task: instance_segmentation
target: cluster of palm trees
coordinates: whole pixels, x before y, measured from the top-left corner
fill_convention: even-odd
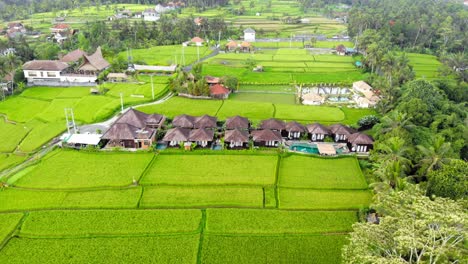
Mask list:
[[[415,182],[423,180],[431,172],[440,168],[444,164],[448,164],[451,160],[451,143],[444,140],[441,136],[437,135],[431,140],[432,144],[428,146],[420,145],[413,146],[411,141],[406,139],[415,127],[411,123],[411,119],[407,114],[395,110],[381,119],[381,123],[376,128],[377,132],[382,138],[376,145],[375,149],[371,156],[371,160],[375,161],[373,171],[380,181],[372,186],[378,191],[383,191],[393,189],[400,190],[404,189],[407,183],[411,181]]]

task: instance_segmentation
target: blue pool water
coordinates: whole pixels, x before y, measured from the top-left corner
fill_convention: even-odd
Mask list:
[[[291,145],[289,149],[293,151],[297,151],[302,152],[314,154],[319,154],[319,153],[318,149],[316,145],[308,144],[302,144],[298,143],[300,144],[295,144]]]

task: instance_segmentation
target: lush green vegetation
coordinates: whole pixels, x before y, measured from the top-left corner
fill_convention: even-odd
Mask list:
[[[290,187],[322,189],[339,189],[343,188],[348,189],[367,189],[367,184],[363,176],[356,158],[352,157],[334,158],[314,158],[296,155],[291,156],[282,158],[279,173],[279,185],[282,187]]]
[[[208,100],[193,100],[177,97],[175,97],[161,104],[152,105],[148,106],[138,107],[138,110],[148,113],[156,113],[163,114],[170,117],[173,117],[180,114],[186,114],[200,116],[206,114],[211,115],[215,115],[222,104],[222,101]]]
[[[277,50],[266,50],[258,51],[254,54],[239,53],[232,53],[220,54],[204,62],[203,73],[216,76],[232,75],[238,78],[241,83],[252,84],[277,84],[306,83],[310,84],[321,83],[337,83],[350,84],[354,81],[361,80],[364,76],[354,65],[354,57],[331,55],[316,55],[310,54],[306,49],[279,49]],[[263,66],[264,72],[253,72],[253,67],[257,65]]]
[[[213,235],[206,235],[203,242],[204,246],[202,250],[202,263],[225,263],[229,262],[238,263],[285,262],[292,260],[302,263],[339,263],[341,259],[340,255],[342,246],[346,243],[346,235],[312,236],[296,236],[292,235],[278,236],[235,236]]]
[[[171,186],[158,186],[156,187],[145,187],[140,205],[143,208],[166,208],[213,207],[250,207],[263,208],[263,192],[262,188],[256,187],[205,186],[193,187]]]
[[[207,209],[207,217],[206,232],[210,234],[277,234],[308,233],[345,232],[351,230],[351,225],[357,221],[356,212],[350,211],[293,211],[271,210],[249,209]]]
[[[296,96],[293,94],[284,94],[262,93],[254,93],[248,92],[250,93],[238,93],[230,95],[230,100],[242,101],[251,102],[267,102],[277,104],[289,104],[293,105],[296,104]]]
[[[116,153],[83,153],[76,151],[54,151],[43,159],[26,174],[13,183],[17,186],[33,188],[62,189],[98,187],[121,186],[127,186],[139,178],[154,155],[148,154]]]
[[[195,263],[197,258],[199,235],[181,235],[145,237],[138,237],[92,238],[62,239],[45,239],[13,238],[3,249],[0,255],[0,262],[5,263],[23,263],[26,258],[31,263],[49,263],[53,262],[58,263],[66,259],[78,263],[101,262],[108,262],[117,263],[121,262],[132,263],[169,263],[173,262],[184,263]]]
[[[141,181],[141,184],[148,185],[217,185],[226,184],[273,185],[275,181],[275,176],[277,160],[277,156],[272,156],[230,155],[163,155],[158,156],[150,168]]]
[[[45,211],[31,212],[23,223],[20,235],[28,237],[73,237],[96,236],[110,236],[143,235],[175,233],[188,233],[197,231],[200,225],[201,217],[201,211],[197,210],[90,210],[59,210],[55,211]]]
[[[372,197],[371,192],[364,190],[324,190],[302,189],[280,188],[279,191],[279,208],[284,209],[357,209],[364,208],[369,204]]]
[[[179,64],[183,65],[185,59],[185,65],[192,64],[198,60],[198,56],[202,58],[211,53],[210,49],[207,47],[199,47],[199,48],[191,46],[186,47],[182,47],[182,45],[171,45],[167,46],[161,46],[153,47],[146,49],[133,49],[131,52],[135,64],[158,65],[168,65]],[[120,52],[119,56],[123,59],[127,60],[127,52]]]
[[[15,165],[22,162],[23,161],[27,158],[26,156],[22,156],[13,154],[0,154],[0,171]]]
[[[12,213],[8,214],[0,214],[0,222],[2,223],[0,226],[0,245],[6,240],[9,235],[13,232],[20,222],[21,219],[23,218],[24,214],[20,213]]]
[[[0,211],[18,211],[38,209],[47,209],[90,208],[96,209],[101,208],[136,208],[141,194],[141,188],[134,188],[106,190],[72,191],[43,191],[31,190],[9,189],[0,191]]]

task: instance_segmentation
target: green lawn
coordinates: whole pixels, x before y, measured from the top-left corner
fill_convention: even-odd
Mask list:
[[[187,210],[86,210],[68,210],[46,211],[31,212],[23,223],[20,236],[49,237],[67,237],[100,236],[114,236],[163,234],[176,233],[185,233],[196,232],[199,228],[202,215],[200,210],[189,209]],[[0,220],[2,216],[0,213]]]
[[[255,156],[247,155],[158,155],[155,161],[150,168],[141,181],[142,185],[219,185],[226,184],[230,185],[234,184],[249,185],[273,185],[275,182],[275,176],[277,160],[277,156],[271,156],[259,155]]]
[[[206,114],[211,115],[215,115],[222,104],[222,101],[216,100],[193,100],[179,97],[175,97],[161,104],[139,107],[137,109],[144,112],[149,113],[156,113],[163,114],[169,117],[173,117],[177,115],[184,114],[195,115],[200,116]]]
[[[45,122],[35,119],[23,125],[26,127],[32,129],[24,139],[18,147],[20,151],[27,152],[31,152],[37,149],[45,144],[53,138],[59,136],[62,132],[66,131],[66,124],[65,120],[56,121],[52,122]]]
[[[34,118],[37,114],[41,113],[45,109],[46,109],[49,104],[49,102],[41,100],[25,98],[25,97],[16,96],[8,99],[0,103],[0,113],[7,115],[8,119],[18,122],[25,122],[29,121]]]
[[[316,121],[337,122],[341,121],[345,119],[345,115],[341,109],[335,107],[317,106],[293,105],[275,104],[275,118],[285,120],[308,121]]]
[[[29,263],[63,263],[64,261],[75,263],[196,263],[198,248],[199,234],[192,234],[190,235],[178,235],[146,237],[83,238],[69,239],[52,239],[46,238],[42,239],[14,238],[3,248],[0,257],[0,263],[24,263],[25,259]]]
[[[279,188],[279,208],[284,209],[317,209],[321,210],[326,209],[354,209],[354,210],[367,207],[370,202],[372,195],[370,191],[364,190],[323,190],[301,189]]]
[[[21,211],[37,209],[66,209],[70,208],[77,209],[96,209],[103,208],[107,209],[114,208],[136,208],[141,194],[141,188],[130,188],[126,189],[103,190],[89,191],[45,191],[10,189],[0,191],[0,212],[5,211]]]
[[[158,46],[145,49],[132,49],[133,60],[136,64],[157,65],[171,65],[176,63],[176,59],[178,64],[182,64],[182,54],[184,54],[185,60],[185,65],[192,64],[198,60],[198,51],[201,58],[211,53],[210,49],[207,47],[199,47],[197,52],[197,47],[190,46],[182,48],[182,45],[170,45],[168,46]],[[119,53],[119,57],[126,59],[127,57],[127,52],[126,51]]]
[[[304,234],[332,232],[347,232],[352,230],[351,227],[357,220],[356,212],[350,211],[293,211],[250,209],[232,209],[207,209],[207,217],[206,232],[210,234]]]
[[[63,189],[101,187],[120,186],[127,186],[131,184],[133,179],[138,180],[153,157],[153,154],[113,153],[90,153],[75,151],[54,151],[46,157],[25,175],[13,183],[17,186],[35,188]]]
[[[263,207],[263,191],[261,187],[211,186],[189,187],[173,186],[159,186],[155,187],[145,187],[140,205],[143,208],[169,208],[212,207],[254,207],[259,208]]]
[[[8,236],[12,234],[22,218],[23,218],[24,214],[20,213],[11,213],[7,214],[0,214],[0,245],[6,240]]]
[[[279,171],[279,184],[281,187],[302,188],[327,189],[367,189],[367,184],[363,176],[356,157],[330,158],[322,158],[293,155],[288,157],[282,158]]]
[[[2,140],[0,144],[0,152],[11,152],[15,150],[17,146],[24,138],[29,133],[30,129],[21,124],[14,124],[5,122],[4,118],[0,117],[0,137]]]
[[[421,78],[434,79],[438,77],[438,69],[442,64],[437,58],[436,56],[423,54],[411,53],[406,54],[409,59],[409,63],[413,68],[416,78]]]
[[[250,93],[237,93],[230,95],[230,100],[240,101],[253,102],[265,102],[277,104],[288,104],[293,105],[296,103],[296,99],[294,94],[283,94],[261,93],[252,93],[248,92]]]
[[[206,235],[203,240],[204,245],[202,250],[201,263],[320,263],[341,263],[341,248],[347,242],[346,235],[310,236],[296,236],[292,235],[276,236],[236,236],[214,235]]]
[[[256,120],[267,119],[273,117],[274,109],[272,103],[260,102],[255,102],[257,103],[240,101],[230,100],[224,101],[224,102],[217,115],[219,119],[226,119],[233,116],[238,115],[247,117],[252,120]]]
[[[26,159],[27,159],[27,156],[12,154],[0,154],[0,171],[1,171],[8,168],[20,163]]]

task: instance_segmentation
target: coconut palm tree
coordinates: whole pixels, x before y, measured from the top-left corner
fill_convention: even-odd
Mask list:
[[[450,142],[445,142],[444,138],[438,135],[433,141],[433,145],[429,147],[421,146],[423,145],[418,145],[417,148],[421,153],[423,157],[418,163],[419,171],[418,171],[420,175],[426,175],[431,172],[440,168],[443,164],[447,164],[452,160],[451,155],[451,146]]]
[[[414,126],[411,122],[411,118],[406,115],[408,114],[401,112],[397,111],[399,110],[395,110],[386,115],[381,119],[381,123],[378,126],[378,132],[382,134],[382,133],[386,133],[398,129],[402,129],[407,131],[413,128]]]

